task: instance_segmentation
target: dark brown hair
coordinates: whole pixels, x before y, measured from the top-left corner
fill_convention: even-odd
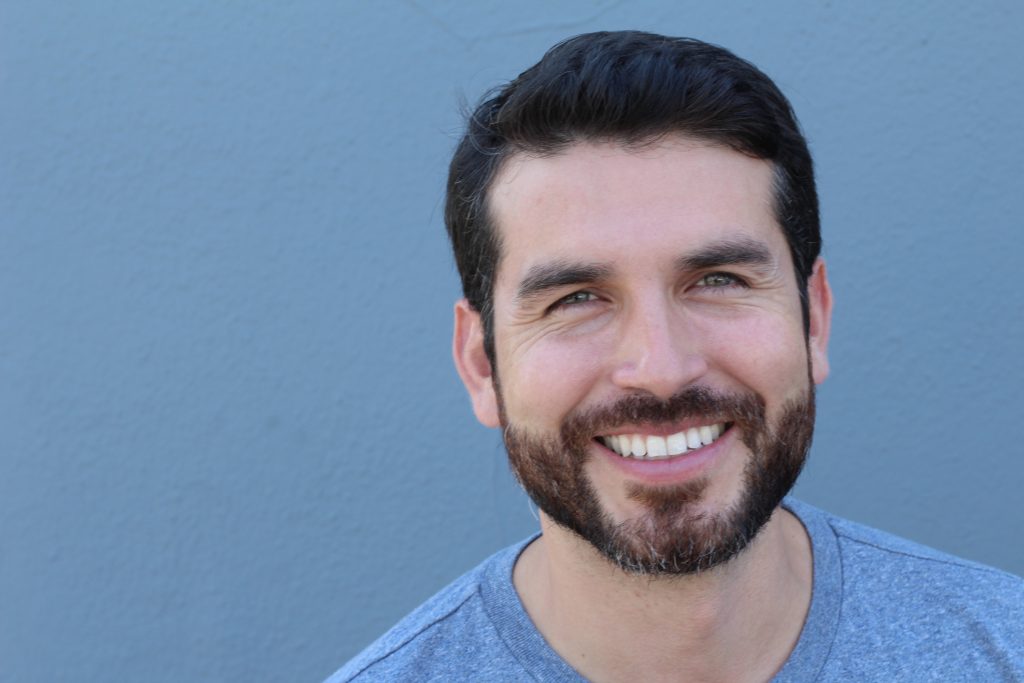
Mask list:
[[[626,144],[643,144],[673,132],[717,144],[773,163],[775,174],[775,213],[791,250],[807,328],[806,283],[821,246],[818,204],[811,155],[788,100],[762,71],[725,49],[696,40],[633,31],[588,33],[561,42],[512,82],[487,94],[468,118],[466,130],[450,163],[445,218],[466,299],[482,316],[486,353],[494,366],[492,298],[494,279],[501,253],[501,237],[488,213],[487,192],[503,162],[517,152],[553,154],[578,141],[620,141]]]

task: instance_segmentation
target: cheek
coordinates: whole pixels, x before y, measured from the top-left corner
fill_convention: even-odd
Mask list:
[[[510,360],[502,364],[500,379],[506,410],[513,421],[528,421],[539,424],[559,425],[566,416],[584,402],[591,389],[598,383],[602,369],[601,359],[606,358],[610,350],[604,348],[599,336],[589,338],[584,336],[570,340],[556,338],[539,340],[526,348],[515,350],[504,356]]]
[[[806,344],[801,328],[779,324],[778,320],[746,320],[742,324],[720,327],[709,335],[709,352],[715,356],[710,361],[733,377],[769,399],[780,392],[786,393],[790,385],[800,387],[806,383],[808,377]]]
[[[567,415],[581,406],[601,398],[604,378],[610,376],[616,355],[615,331],[610,328],[577,335],[552,335],[499,349],[500,375],[503,398],[509,419],[524,425],[530,424],[546,430],[558,427]],[[685,334],[690,338],[679,352],[694,352],[704,356],[712,376],[706,379],[716,386],[722,381],[760,393],[770,404],[805,390],[808,375],[806,345],[800,324],[782,316],[740,316],[730,319],[710,319],[694,316],[689,319]]]

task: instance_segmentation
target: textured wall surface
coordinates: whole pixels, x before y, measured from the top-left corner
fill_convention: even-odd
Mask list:
[[[451,306],[459,292],[441,221],[444,173],[461,123],[457,104],[520,72],[561,37],[589,30],[639,27],[723,43],[765,69],[792,98],[819,164],[827,256],[837,301],[832,350],[833,375],[820,392],[818,436],[799,494],[822,507],[970,558],[1024,574],[1020,493],[1024,485],[1021,349],[1024,342],[1020,272],[1024,86],[1024,5],[1015,1],[817,2],[517,2],[96,2],[56,4],[13,0],[0,9],[0,681],[318,681],[428,595],[494,550],[536,528],[529,504],[510,479],[497,435],[476,425],[449,358]]]

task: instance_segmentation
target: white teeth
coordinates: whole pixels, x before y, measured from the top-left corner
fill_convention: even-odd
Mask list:
[[[665,457],[667,454],[666,438],[655,436],[648,436],[646,440],[647,457],[652,458],[656,458]]]
[[[610,449],[624,457],[632,457],[640,459],[655,459],[676,456],[712,443],[725,431],[723,422],[691,428],[665,437],[652,435],[632,434],[621,434],[602,437],[602,442]]]
[[[666,440],[667,444],[667,450],[669,455],[678,455],[686,452],[688,448],[686,440],[685,433],[681,432],[668,436]]]

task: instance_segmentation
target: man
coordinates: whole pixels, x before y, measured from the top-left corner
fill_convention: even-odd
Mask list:
[[[723,49],[687,39],[623,32],[582,35],[556,46],[537,64],[477,108],[451,163],[446,219],[466,297],[455,306],[454,357],[480,422],[502,428],[513,471],[539,508],[542,534],[492,557],[434,597],[329,679],[334,682],[383,680],[810,681],[1020,680],[1024,675],[1024,583],[1019,579],[828,515],[785,496],[796,480],[811,442],[815,388],[828,374],[827,348],[832,301],[823,261],[811,157],[787,101],[765,74]]]

